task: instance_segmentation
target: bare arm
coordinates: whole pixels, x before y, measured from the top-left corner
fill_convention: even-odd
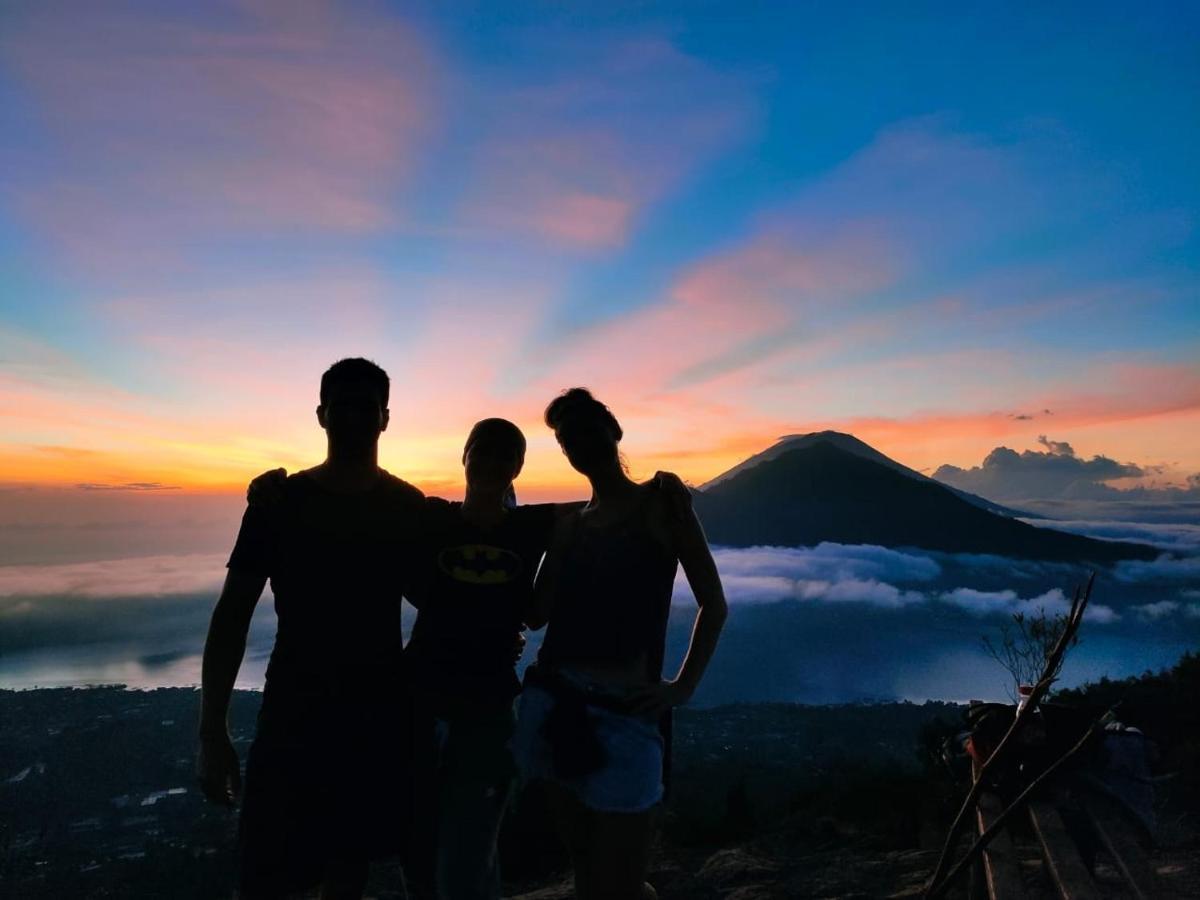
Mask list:
[[[728,608],[720,578],[700,522],[690,506],[684,510],[676,506],[666,511],[665,524],[671,543],[683,569],[699,608],[694,624],[687,652],[678,674],[671,681],[661,681],[637,692],[630,699],[630,711],[637,713],[657,713],[690,700],[701,680],[712,657],[728,614]]]
[[[197,762],[197,773],[203,793],[211,801],[230,805],[241,790],[238,760],[228,733],[227,717],[232,690],[243,658],[250,621],[266,582],[266,576],[230,569],[213,613],[203,654],[201,708],[199,731],[200,746]]]
[[[699,607],[686,656],[675,681],[686,693],[685,703],[697,688],[711,659],[728,614],[728,608],[719,574],[700,522],[690,506],[683,521],[673,523],[672,528],[676,551],[685,574]]]

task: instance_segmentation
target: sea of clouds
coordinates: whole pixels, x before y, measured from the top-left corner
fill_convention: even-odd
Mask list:
[[[1016,613],[1058,615],[1069,609],[1071,591],[1089,575],[1084,567],[979,554],[950,554],[875,546],[823,543],[813,547],[712,548],[732,612],[713,670],[700,699],[709,702],[756,699],[826,702],[877,697],[953,696],[941,687],[948,679],[972,696],[993,696],[1002,691],[980,652],[980,635],[993,634]],[[142,686],[195,683],[209,617],[224,576],[225,553],[196,553],[56,564],[0,566],[0,687],[121,681]],[[1184,650],[1200,646],[1200,526],[1177,523],[1133,523],[1113,520],[1051,523],[1093,537],[1143,541],[1163,551],[1155,560],[1123,562],[1099,572],[1085,622],[1087,652],[1077,654],[1079,675],[1127,674],[1171,663]],[[241,685],[260,685],[276,624],[269,589],[255,614]],[[682,568],[675,590],[669,659],[678,659],[686,646],[695,601]],[[537,634],[530,636],[529,660],[541,642]]]
[[[713,548],[727,599],[734,605],[785,602],[838,604],[857,603],[887,608],[944,603],[981,615],[1043,610],[1052,615],[1069,607],[1067,578],[1082,571],[1077,567],[979,554],[947,554],[864,545],[820,544],[813,547]],[[157,599],[168,605],[184,597],[202,595],[211,606],[225,574],[225,554],[184,554],[62,564],[0,567],[0,628],[11,626],[17,619],[74,610],[82,617],[112,617],[121,601]],[[1120,562],[1106,574],[1106,579],[1127,584],[1166,584],[1174,596],[1157,601],[1157,611],[1167,609],[1162,603],[1174,603],[1179,612],[1200,615],[1200,553],[1179,554],[1179,550],[1200,550],[1200,526],[1140,526],[1143,537],[1153,537],[1165,551],[1157,560]],[[978,582],[986,576],[1007,578],[1021,583],[1063,578],[1063,582],[1033,594],[1020,595],[1017,589],[982,590]],[[1122,612],[1109,603],[1093,602],[1088,610],[1093,621],[1102,623],[1120,620]],[[675,603],[686,605],[694,600],[682,567],[676,583]],[[1098,537],[1121,523],[1076,530]],[[970,579],[971,583],[951,584],[958,577]],[[1128,538],[1132,529],[1124,528],[1118,536]]]
[[[856,603],[885,608],[946,604],[979,616],[1047,613],[1051,616],[1065,613],[1070,607],[1069,592],[1084,573],[1079,567],[975,554],[941,554],[897,550],[876,546],[823,543],[813,547],[714,548],[714,554],[727,598],[731,604],[774,603],[784,601],[837,604]],[[1122,561],[1100,579],[1101,586],[1110,582],[1159,588],[1165,580],[1173,597],[1140,604],[1128,603],[1122,608],[1096,599],[1089,604],[1084,618],[1098,624],[1115,623],[1130,614],[1161,618],[1171,613],[1200,619],[1200,556],[1182,557],[1164,554],[1154,561]],[[1016,588],[984,589],[977,583],[985,574],[1032,586],[1024,596]],[[695,600],[682,570],[676,583],[675,604],[685,604]],[[954,584],[955,578],[970,578],[973,583]],[[1058,585],[1046,584],[1059,578]]]

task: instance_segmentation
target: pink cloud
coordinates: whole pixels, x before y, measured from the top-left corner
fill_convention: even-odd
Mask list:
[[[772,423],[861,422],[953,420],[965,423],[973,447],[983,431],[996,435],[1020,426],[1006,418],[1013,408],[1073,409],[1076,423],[1114,421],[1111,411],[1125,409],[1133,416],[1152,417],[1191,407],[1188,372],[1143,377],[1120,360],[1050,354],[1028,343],[996,347],[990,333],[1026,320],[1065,315],[1115,301],[1136,285],[1101,285],[1068,294],[1050,287],[1062,274],[1047,266],[1032,297],[1025,301],[1022,278],[1008,284],[971,283],[953,293],[928,296],[912,292],[909,277],[930,257],[954,259],[981,239],[1017,228],[1045,199],[1025,146],[996,144],[947,131],[935,120],[920,120],[890,128],[840,166],[761,216],[746,238],[685,268],[660,301],[579,330],[530,367],[530,380],[546,388],[590,383],[616,397],[635,398],[638,410],[673,404],[705,417],[710,409],[737,434],[763,434]],[[954,442],[948,429],[937,439]]]
[[[829,342],[828,323],[851,317],[851,312],[870,293],[890,283],[898,266],[888,241],[870,227],[852,227],[820,234],[804,234],[771,222],[734,247],[702,260],[680,272],[664,300],[582,330],[563,341],[537,378],[544,384],[565,377],[609,385],[619,391],[669,395],[691,403],[719,388],[729,390],[729,408],[738,406],[734,395],[747,370],[758,368],[780,353],[794,354]]]
[[[35,164],[14,199],[31,220],[86,265],[108,269],[180,260],[196,241],[218,242],[242,235],[306,229],[355,233],[379,229],[396,221],[393,199],[431,127],[438,67],[425,41],[411,28],[391,16],[345,12],[323,4],[243,4],[224,7],[205,25],[175,8],[137,5],[65,7],[38,4],[10,20],[0,50],[39,103],[54,152],[54,167],[40,174]]]
[[[947,131],[934,120],[917,120],[884,130],[866,147],[824,176],[760,215],[743,238],[685,267],[662,300],[574,334],[540,364],[539,378],[567,369],[579,379],[666,392],[688,402],[701,392],[719,392],[730,405],[749,395],[768,415],[774,406],[767,391],[759,393],[764,380],[778,379],[780,392],[806,378],[804,368],[819,363],[831,372],[846,354],[896,353],[891,338],[920,322],[946,323],[967,307],[960,298],[917,299],[901,306],[889,301],[888,292],[901,286],[925,255],[956,252],[977,228],[1003,225],[1037,201],[1020,167],[1020,153]],[[927,192],[938,196],[937,215],[930,215]],[[600,154],[608,149],[602,140],[586,144]]]
[[[102,305],[105,322],[121,337],[142,367],[171,382],[180,398],[201,403],[198,393],[223,406],[231,399],[271,401],[297,393],[291,386],[302,383],[306,399],[323,368],[340,356],[381,355],[394,351],[395,341],[389,340],[392,318],[389,305],[395,286],[367,266],[343,266],[301,276],[245,278],[228,287],[129,294]]]
[[[1196,410],[1200,408],[1200,364],[1167,364],[1124,359],[1102,360],[1072,378],[1073,395],[1068,399],[1048,394],[1037,401],[1041,406],[1089,420],[1105,420],[1112,421]]]
[[[513,227],[549,236],[565,243],[589,247],[609,247],[619,245],[627,232],[634,207],[632,199],[566,191],[558,194],[553,190],[536,190],[524,199],[525,207],[484,207],[479,210],[480,223],[502,228]]]
[[[491,229],[505,229],[588,250],[622,245],[643,210],[661,199],[745,133],[753,117],[753,102],[740,82],[680,52],[667,41],[646,38],[603,47],[583,46],[569,56],[570,68],[556,71],[554,62],[538,69],[542,84],[509,88],[488,96],[482,116],[487,132],[476,157],[473,176],[461,213],[466,222]],[[546,46],[534,52],[548,54]]]

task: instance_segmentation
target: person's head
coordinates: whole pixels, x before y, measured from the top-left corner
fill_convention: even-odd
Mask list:
[[[465,442],[462,459],[468,485],[479,489],[502,491],[510,487],[522,469],[526,450],[526,438],[515,424],[503,418],[487,418],[476,423],[472,428]]]
[[[334,363],[322,376],[320,384],[320,404],[317,408],[318,420],[331,439],[342,444],[355,445],[374,443],[387,427],[389,418],[388,406],[390,382],[386,372],[373,362],[362,358],[347,358]]]
[[[611,467],[622,465],[618,445],[624,434],[621,426],[609,408],[598,400],[586,388],[576,387],[563,392],[546,407],[544,418],[546,425],[552,429],[561,448],[574,469],[587,476],[598,474]]]

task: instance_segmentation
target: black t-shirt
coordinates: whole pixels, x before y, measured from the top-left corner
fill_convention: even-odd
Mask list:
[[[340,692],[347,689],[364,691],[398,680],[402,667],[401,599],[424,506],[421,491],[384,471],[370,490],[346,494],[328,490],[303,471],[287,478],[281,501],[247,508],[228,567],[270,577],[279,627],[266,676],[266,696],[293,691]]]
[[[524,627],[523,619],[539,562],[549,543],[555,520],[554,504],[534,504],[511,508],[494,528],[481,528],[464,518],[460,503],[428,497],[420,553],[422,562],[416,572],[410,594],[420,607],[406,655],[412,687],[446,700],[485,704],[509,702],[521,690],[513,662],[514,643]]]

